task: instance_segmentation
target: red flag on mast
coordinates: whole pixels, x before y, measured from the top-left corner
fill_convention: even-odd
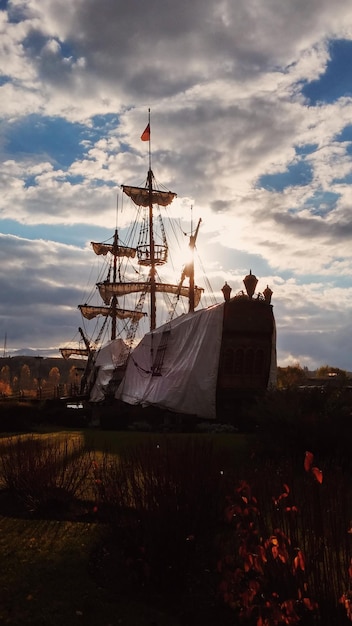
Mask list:
[[[146,127],[141,136],[141,140],[144,141],[149,141],[150,139],[150,124],[148,123],[147,127]]]

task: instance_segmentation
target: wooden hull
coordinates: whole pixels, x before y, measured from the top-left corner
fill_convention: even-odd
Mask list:
[[[272,306],[261,300],[253,300],[245,298],[235,298],[225,303],[224,312],[222,342],[220,356],[218,378],[218,391],[229,389],[266,389],[268,386],[271,366],[275,326]]]

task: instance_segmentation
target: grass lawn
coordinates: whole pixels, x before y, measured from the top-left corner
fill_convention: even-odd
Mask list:
[[[129,598],[122,597],[117,588],[115,592],[99,587],[89,573],[89,562],[91,551],[99,540],[102,530],[98,525],[88,523],[14,519],[2,517],[0,521],[0,558],[2,563],[0,572],[0,624],[43,626],[75,626],[79,624],[86,626],[116,626],[120,624],[128,626],[156,624],[160,625],[181,626],[179,621],[154,608],[135,600],[132,593]]]
[[[75,521],[59,521],[52,519],[28,519],[12,516],[4,510],[0,518],[0,624],[43,626],[75,626],[79,624],[86,626],[184,626],[186,621],[182,613],[182,607],[169,606],[163,597],[158,604],[154,596],[153,601],[131,588],[130,593],[110,585],[101,585],[99,580],[92,575],[91,566],[92,555],[108,530],[103,523]],[[133,446],[150,437],[157,442],[164,435],[93,430],[61,431],[62,436],[83,437],[88,445],[98,452],[106,450],[117,453],[128,446]],[[247,448],[245,439],[240,436],[226,435],[214,435],[216,444],[224,445],[238,461],[245,456]],[[44,437],[51,433],[47,432],[40,435]],[[189,435],[174,435],[179,438]]]
[[[241,617],[241,623],[282,623],[329,626],[344,626],[351,622],[346,612],[352,604],[350,564],[352,507],[350,462],[303,452],[301,457],[282,455],[272,459],[260,445],[252,457],[258,437],[238,434],[162,434],[94,430],[56,430],[47,428],[30,435],[23,434],[9,442],[3,437],[0,442],[2,487],[0,496],[0,624],[39,626],[205,626],[234,626]],[[84,477],[82,490],[75,492],[74,500],[59,500],[72,480]],[[59,453],[68,449],[69,463],[61,463]],[[11,484],[16,486],[18,499],[10,500]],[[248,591],[248,577],[256,581],[256,587]],[[58,482],[50,482],[53,470]]]
[[[69,431],[70,434],[79,433],[84,437],[87,444],[98,450],[108,450],[112,452],[118,453],[127,447],[134,446],[149,440],[157,442],[168,437],[183,439],[188,439],[192,437],[203,439],[211,438],[216,447],[233,452],[237,456],[238,461],[244,458],[249,453],[251,442],[251,436],[247,434],[188,434],[186,433],[172,434],[119,431],[108,431],[89,429],[84,429],[79,431]]]

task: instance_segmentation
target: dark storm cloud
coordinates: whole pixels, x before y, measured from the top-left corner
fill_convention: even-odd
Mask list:
[[[13,343],[16,337],[16,347],[21,347],[21,341],[25,341],[27,345],[31,342],[50,342],[63,335],[59,330],[60,326],[75,328],[77,317],[76,307],[82,295],[82,284],[85,284],[86,272],[85,252],[76,248],[51,242],[26,240],[17,237],[0,235],[0,291],[3,295],[0,301],[0,333],[11,335]],[[70,280],[70,275],[75,266],[75,278]],[[46,328],[50,326],[52,330],[48,336]]]
[[[56,0],[43,4],[36,2],[31,3],[34,14],[44,18],[33,25],[27,39],[29,52],[43,79],[52,82],[70,79],[69,63],[66,68],[59,63],[60,50],[50,52],[44,45],[38,51],[38,44],[43,37],[55,37],[59,42],[64,41],[69,51],[61,57],[85,60],[84,72],[96,77],[97,85],[114,82],[116,89],[132,99],[137,97],[151,99],[178,94],[195,84],[224,77],[248,80],[253,75],[277,66],[292,63],[299,48],[305,46],[305,39],[321,27],[327,26],[331,7],[327,1],[312,0],[308,3],[296,2],[294,6],[290,3],[273,0],[262,5],[251,1],[234,3],[229,0],[217,3],[202,0],[173,2],[161,0],[153,0],[146,5],[142,0],[127,3],[120,0],[104,0],[76,1],[66,10],[67,4]],[[341,0],[335,10],[337,15],[349,4]]]

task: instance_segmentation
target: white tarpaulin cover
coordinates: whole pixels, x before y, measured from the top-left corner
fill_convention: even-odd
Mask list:
[[[94,364],[96,369],[97,375],[90,396],[90,401],[97,402],[104,400],[105,395],[104,393],[111,379],[115,368],[123,365],[126,360],[128,353],[128,348],[125,343],[121,338],[117,338],[102,347],[98,353]]]
[[[220,304],[203,310],[181,316],[146,335],[134,351],[129,360],[124,378],[116,393],[116,397],[129,404],[154,405],[176,412],[189,414],[211,419],[216,417],[216,390],[219,358],[221,345],[224,306]]]

